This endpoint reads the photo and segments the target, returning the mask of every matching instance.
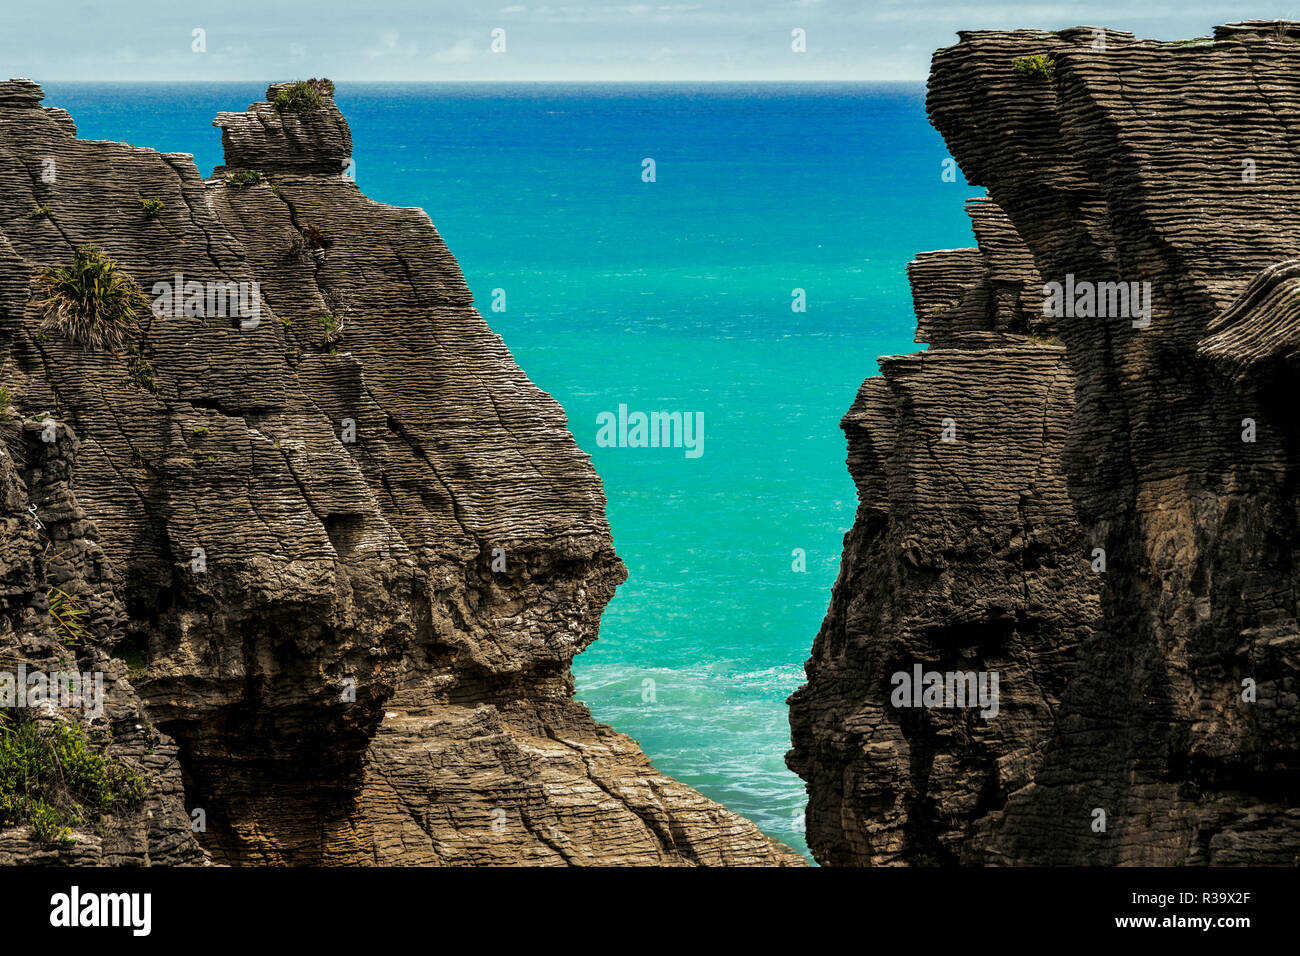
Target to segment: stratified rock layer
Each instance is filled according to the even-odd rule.
[[[64,482],[96,547],[95,573],[76,567],[65,585],[104,604],[91,654],[132,647],[148,666],[123,692],[176,747],[157,757],[191,857],[201,856],[190,836],[189,811],[203,809],[207,828],[193,835],[211,861],[240,864],[786,864],[799,858],[732,813],[654,770],[632,740],[596,723],[574,697],[569,661],[596,637],[601,612],[626,573],[611,544],[601,483],[568,432],[562,408],[529,381],[475,309],[459,267],[423,210],[377,205],[341,174],[352,149],[348,126],[329,95],[318,110],[280,113],[266,102],[218,117],[228,164],[205,183],[189,156],[77,139],[68,114],[42,107],[39,87],[16,80],[0,85],[0,380],[12,390],[15,423],[2,432],[26,486],[5,509],[5,528],[31,538],[28,504],[45,516],[54,503],[31,459],[33,420],[48,413],[77,454]],[[139,356],[85,352],[41,328],[41,312],[28,287],[37,269],[69,261],[73,246],[95,241],[156,299],[169,285],[186,290],[172,315],[158,308],[144,323]],[[40,565],[32,565],[5,605],[11,630],[43,627]],[[184,308],[193,283],[236,283],[257,309]],[[156,198],[166,205],[151,217],[138,200]],[[185,856],[159,836],[170,863]],[[260,172],[243,186],[224,174]],[[11,579],[8,538],[2,580]]]
[[[793,768],[809,782],[808,841],[818,859],[829,863],[1293,864],[1300,860],[1300,810],[1290,803],[1300,781],[1300,626],[1297,622],[1296,389],[1300,164],[1294,144],[1300,117],[1300,25],[1256,22],[1217,28],[1215,38],[1169,45],[1106,30],[970,32],[934,57],[927,110],[970,182],[988,187],[989,199],[971,207],[981,254],[966,250],[923,255],[910,267],[925,354],[882,362],[883,379],[869,380],[844,422],[861,505],[829,611],[808,665],[809,683],[792,698]],[[917,660],[937,670],[1001,670],[1002,709],[989,721],[968,710],[905,710],[890,705],[890,675]],[[1151,322],[1131,313],[1044,315],[1044,285],[1068,283],[1150,283]],[[1011,501],[1045,500],[1021,536],[1038,554],[999,547],[1017,528]],[[1016,297],[1033,344],[1008,348]],[[1052,60],[1047,75],[1015,66],[1041,54]],[[1025,588],[1016,602],[1005,583],[1024,568]],[[955,423],[956,442],[941,441],[943,417]],[[979,544],[954,555],[953,540]]]
[[[0,865],[50,863],[90,866],[203,863],[204,855],[191,834],[192,819],[186,811],[176,744],[152,726],[122,660],[110,658],[109,651],[122,636],[126,614],[110,579],[98,532],[70,487],[78,455],[78,441],[65,425],[25,421],[0,408],[0,667],[16,684],[27,675],[96,675],[83,687],[89,698],[68,709],[35,704],[26,710],[46,739],[58,721],[80,724],[95,756],[141,775],[149,783],[143,801],[132,806],[119,801],[103,819],[87,821],[56,843],[33,842],[25,826],[0,830]],[[101,637],[91,646],[78,646],[54,627],[49,611],[51,588],[77,595],[85,614],[85,627]],[[97,675],[104,694],[98,708],[91,689]],[[6,708],[20,703],[17,686],[10,686]]]
[[[883,377],[867,379],[843,423],[860,502],[831,606],[808,665],[809,683],[791,699],[795,746],[789,764],[809,782],[808,836],[819,861],[830,864],[956,861],[969,826],[1035,779],[1078,653],[1097,615],[1095,588],[1060,464],[1074,390],[1062,347],[1009,330],[1024,321],[1024,302],[1041,292],[1032,268],[1013,276],[976,249],[924,254],[909,266],[921,338],[931,339],[930,351],[880,360]],[[890,676],[920,663],[925,670],[998,672],[999,713],[987,719],[973,709],[902,710],[892,706]],[[987,201],[969,207],[995,250],[1019,246],[1014,230]]]

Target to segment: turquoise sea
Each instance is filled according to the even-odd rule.
[[[458,258],[483,312],[531,378],[566,407],[572,431],[604,480],[615,544],[631,574],[606,612],[599,641],[575,661],[576,687],[597,718],[638,739],[657,767],[725,804],[802,852],[803,785],[782,762],[790,741],[785,699],[803,680],[802,666],[825,611],[856,502],[838,423],[878,356],[916,350],[904,265],[917,251],[974,244],[962,204],[972,189],[940,180],[946,148],[925,119],[922,85],[342,84],[336,97],[353,130],[357,184],[377,201],[425,208]],[[219,110],[239,110],[261,97],[266,84],[46,84],[46,104],[69,109],[83,137],[193,153],[204,176],[221,161],[220,133],[209,124]],[[704,413],[703,455],[689,459],[682,449],[597,447],[597,414],[629,408]],[[505,289],[506,312],[492,312],[493,289]],[[805,290],[806,312],[792,311],[794,289]],[[642,181],[646,158],[655,160],[655,182]],[[806,571],[795,571],[796,548],[805,554]]]

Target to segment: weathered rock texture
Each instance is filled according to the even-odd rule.
[[[5,438],[4,625],[9,645],[26,647],[47,629],[41,595],[55,568],[34,555],[67,537],[86,555],[59,565],[60,580],[96,604],[94,658],[133,647],[144,656],[145,675],[116,686],[162,744],[153,751],[155,822],[129,849],[171,863],[200,857],[231,864],[786,864],[799,858],[727,810],[655,771],[632,740],[596,723],[574,697],[569,661],[596,637],[601,612],[626,573],[611,544],[601,483],[568,432],[562,408],[529,381],[477,312],[458,266],[424,211],[377,205],[341,175],[351,151],[350,130],[330,96],[319,110],[281,114],[266,103],[217,117],[228,163],[205,183],[188,155],[78,139],[67,113],[42,107],[39,87],[20,79],[0,85],[0,379],[15,395]],[[74,245],[96,241],[153,295],[155,282],[259,282],[260,314],[149,315],[139,342],[154,388],[124,354],[85,352],[41,328],[29,284],[37,269],[69,261]],[[44,412],[60,423],[56,447],[32,437]],[[18,859],[39,851],[10,832],[0,847]],[[221,174],[252,169],[264,179],[239,189]],[[204,809],[208,828],[190,840],[188,811]],[[151,219],[138,201],[157,197],[166,207]],[[26,512],[31,503],[48,529],[38,533]],[[343,325],[333,344],[321,318]]]
[[[1300,733],[1296,478],[1300,243],[1300,24],[1250,22],[1217,28],[1214,38],[1171,45],[1098,29],[967,33],[934,57],[927,110],[969,180],[990,192],[970,208],[980,249],[923,254],[909,267],[925,353],[882,361],[883,378],[867,380],[844,422],[860,503],[829,612],[807,667],[809,683],[792,698],[793,747],[788,762],[809,784],[808,840],[818,860],[838,864],[1294,864],[1300,861]],[[892,707],[890,675],[916,662],[935,670],[999,670],[1001,712],[988,721],[973,711]],[[1151,282],[1152,322],[1141,328],[1128,316],[1044,317],[1044,283]],[[1013,61],[1044,53],[1054,60],[1050,77],[1016,72]],[[942,442],[942,418],[953,419],[956,441]],[[1105,572],[1094,571],[1096,548],[1105,549]]]
[[[53,441],[44,441],[45,426],[0,413],[0,668],[17,678],[21,667],[48,675],[98,672],[103,683],[103,714],[95,714],[90,706],[61,711],[39,706],[29,708],[40,726],[58,720],[85,722],[95,753],[143,775],[150,785],[141,806],[119,806],[102,821],[78,829],[65,844],[34,843],[23,826],[0,831],[0,864],[57,862],[78,865],[201,864],[205,856],[192,837],[175,743],[153,727],[129,679],[128,666],[108,653],[123,636],[126,613],[109,577],[109,567],[95,526],[78,502],[70,483],[76,468],[78,441],[64,424],[53,426]],[[55,587],[79,596],[86,612],[86,627],[101,637],[90,647],[67,646],[50,623],[47,590]],[[40,517],[28,510],[36,505]]]

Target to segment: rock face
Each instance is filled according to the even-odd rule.
[[[111,694],[157,739],[150,757],[152,824],[104,857],[240,864],[788,864],[800,859],[727,810],[654,770],[633,740],[595,722],[574,696],[569,661],[596,637],[601,612],[626,573],[612,547],[600,481],[568,432],[562,408],[530,382],[478,313],[456,261],[423,211],[375,204],[342,175],[352,148],[348,125],[328,94],[316,110],[282,113],[266,102],[218,116],[227,162],[205,183],[188,155],[78,139],[68,114],[43,107],[34,83],[0,83],[0,380],[14,395],[5,443],[0,646],[33,658],[51,649],[43,594],[54,577],[93,608],[92,641],[76,653],[118,675]],[[36,270],[69,261],[73,246],[96,241],[155,300],[133,354],[84,351],[42,327],[29,285]],[[11,829],[0,843],[6,861],[60,856]],[[78,545],[58,566],[39,556],[67,538]],[[45,416],[57,422],[58,442],[40,441]],[[201,808],[207,828],[191,835],[190,813]],[[134,677],[117,657],[143,657]],[[152,216],[139,201],[158,198],[165,206]]]
[[[139,806],[118,806],[94,827],[81,828],[63,843],[33,842],[24,826],[0,830],[0,864],[55,863],[86,865],[200,864],[205,857],[192,835],[175,743],[152,726],[122,660],[110,658],[109,649],[122,638],[127,614],[109,576],[109,566],[97,532],[71,487],[78,456],[78,441],[65,425],[56,423],[49,431],[35,420],[21,421],[12,413],[0,420],[0,669],[17,679],[22,669],[43,675],[98,674],[103,687],[102,714],[90,705],[72,709],[67,719],[40,705],[29,708],[43,729],[59,718],[87,722],[93,749],[102,758],[140,772],[150,783],[145,799]],[[61,639],[48,610],[51,587],[77,595],[84,605],[89,628],[101,637],[92,646],[70,647]]]
[[[1294,416],[1300,308],[1300,165],[1294,145],[1300,95],[1300,23],[1250,22],[1217,28],[1213,39],[1164,44],[1102,29],[965,33],[934,57],[927,110],[969,181],[989,189],[971,208],[979,249],[922,254],[909,267],[924,354],[882,360],[883,378],[867,380],[844,422],[860,504],[828,615],[807,666],[808,684],[791,698],[794,747],[787,761],[809,783],[808,841],[818,860],[835,864],[1294,864],[1300,861],[1300,732],[1296,482],[1300,447]],[[1000,672],[1000,711],[986,720],[976,709],[894,707],[892,675],[918,664],[935,671]]]

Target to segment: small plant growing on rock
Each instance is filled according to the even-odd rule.
[[[210,429],[204,426],[200,426],[193,429],[192,432],[193,437],[198,438],[202,438],[207,437],[210,433]]]
[[[272,105],[279,112],[300,112],[322,108],[324,96],[333,96],[334,84],[327,79],[312,79],[305,81],[298,81],[277,91],[272,101]]]
[[[1048,54],[1037,54],[1032,56],[1014,59],[1012,65],[1015,72],[1031,79],[1043,81],[1050,80],[1054,71],[1054,58]]]
[[[151,364],[143,355],[139,346],[133,345],[128,348],[128,381],[137,387],[156,394],[158,390],[154,377],[154,370]]]
[[[0,828],[26,824],[36,840],[49,843],[67,839],[71,827],[98,820],[106,812],[138,806],[148,790],[145,778],[118,762],[93,752],[87,732],[79,724],[37,720],[0,711]]]
[[[125,648],[119,647],[113,651],[113,657],[122,661],[126,664],[130,681],[137,685],[148,678],[148,668],[142,651],[136,647]]]
[[[354,302],[354,296],[346,290],[338,287],[322,289],[322,298],[330,314],[338,317],[341,326],[342,321],[351,313]]]
[[[78,599],[57,587],[51,587],[46,591],[50,615],[54,622],[54,628],[63,644],[70,646],[87,644],[87,634],[82,619],[88,612]]]
[[[165,203],[158,197],[139,200],[145,214],[149,218],[156,218],[165,207]]]
[[[7,387],[0,386],[0,421],[4,421],[9,419],[11,413],[12,393]]]
[[[239,189],[254,185],[263,181],[263,176],[260,171],[252,170],[240,170],[226,173],[225,178],[226,184],[230,187]]]
[[[322,104],[322,98],[320,92],[311,84],[305,81],[299,81],[286,88],[277,91],[271,103],[278,112],[301,112],[320,108]]]
[[[27,214],[27,218],[31,219],[44,217],[48,217],[51,213],[50,206],[42,204],[36,206]]]
[[[43,270],[34,280],[37,297],[45,315],[41,328],[57,331],[74,343],[90,350],[102,349],[119,350],[139,329],[138,314],[149,311],[149,303],[138,283],[95,244],[81,246],[76,250],[72,264]]]
[[[143,450],[137,445],[131,444],[131,462],[134,467],[146,468],[146,461]]]
[[[302,227],[301,231],[303,239],[309,248],[313,250],[325,250],[333,245],[333,241],[327,238],[321,228],[313,224],[309,224]]]
[[[129,634],[114,645],[111,652],[112,659],[120,661],[125,665],[130,681],[137,686],[148,677],[148,666],[146,653],[147,639],[138,634]],[[149,752],[152,752],[152,727],[146,724],[145,731],[150,738],[151,748]],[[112,732],[110,723],[109,732],[111,737]]]
[[[337,354],[337,346],[341,342],[343,331],[343,321],[331,314],[327,313],[315,319],[322,330],[322,348],[330,354]]]

